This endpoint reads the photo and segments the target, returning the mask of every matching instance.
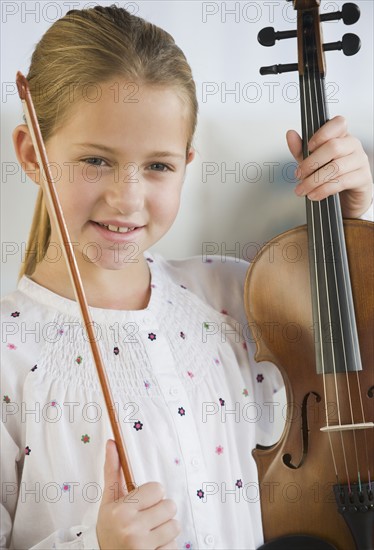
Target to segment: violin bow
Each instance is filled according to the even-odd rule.
[[[136,487],[130,463],[113,398],[109,382],[93,327],[93,323],[90,315],[84,290],[76,259],[51,172],[45,147],[27,79],[19,70],[16,77],[18,92],[31,136],[36,155],[42,170],[41,184],[44,195],[49,206],[51,216],[55,221],[75,296],[79,307],[97,372],[116,445],[128,492],[132,491]]]

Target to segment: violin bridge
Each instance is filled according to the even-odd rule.
[[[365,423],[348,424],[342,425],[337,425],[327,426],[320,428],[320,431],[325,432],[337,432],[341,431],[358,430],[366,429],[374,427],[374,423],[372,422],[367,422]]]

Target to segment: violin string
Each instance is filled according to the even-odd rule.
[[[331,299],[330,295],[327,268],[326,248],[324,226],[322,211],[322,201],[317,201],[318,214],[321,236],[323,273],[326,296],[326,301],[328,317],[328,325],[329,329],[328,340],[331,345],[331,353],[335,392],[335,396],[337,408],[337,413],[339,426],[342,426],[340,399],[338,388],[338,384],[333,332],[333,325],[331,311]],[[343,433],[340,429],[340,438],[346,475],[349,485],[349,473]],[[317,121],[316,126],[313,126],[313,132],[322,126],[319,110],[316,107],[316,115]],[[317,90],[316,85],[315,70],[313,70],[312,75],[314,87],[314,106],[317,102]],[[326,413],[328,417],[328,398],[326,388],[326,372],[323,373],[325,393]],[[331,228],[331,222],[328,217],[328,228],[331,241],[333,243]],[[325,202],[328,211],[328,198]],[[337,297],[339,302],[339,294]]]
[[[332,263],[334,270],[335,287],[338,300],[338,310],[342,339],[342,344],[347,388],[350,412],[351,420],[351,424],[355,424],[352,400],[352,394],[351,385],[349,379],[345,340],[344,335],[338,283],[337,278],[335,258],[335,243],[332,242],[332,255],[333,253]],[[349,333],[348,335],[351,342],[354,358],[354,364],[359,365],[358,349],[354,341],[354,324],[355,320],[352,316],[352,311],[350,307],[347,307]],[[325,122],[328,118],[327,107],[324,90],[323,80],[319,78],[320,88],[320,104],[323,110],[323,118]],[[359,487],[361,492],[361,480],[356,431],[353,428],[352,432],[354,444],[356,463]],[[335,219],[342,215],[338,203],[339,199],[338,195],[328,197],[328,204],[334,209]],[[362,418],[362,422],[366,423],[363,405],[361,386],[359,379],[359,373],[356,368],[356,380]],[[344,247],[343,236],[338,227],[337,236],[338,257],[342,258],[347,256],[343,255]],[[343,283],[343,287],[347,303],[349,303],[348,296],[349,294],[347,276],[345,269],[342,269]],[[369,456],[366,430],[364,430],[365,451],[369,477],[370,480]],[[330,235],[331,237],[331,226],[330,209],[328,208],[327,212],[329,221]]]
[[[316,287],[316,293],[317,315],[319,320],[318,325],[318,336],[322,351],[321,356],[322,372],[323,388],[324,386],[325,403],[327,394],[325,370],[325,365],[323,349],[323,341],[321,317],[321,311],[318,272],[317,268],[318,264],[316,238],[315,219],[313,205],[311,201],[307,198],[307,206],[310,211],[310,215],[313,241],[314,263],[314,272]],[[334,449],[331,438],[330,432],[326,432],[328,433],[330,448],[336,477],[338,480],[338,473]],[[326,421],[326,425],[329,426],[328,407],[325,407]],[[303,85],[303,92],[305,95],[305,76],[302,81]],[[307,125],[308,123],[307,116],[305,111],[305,119]],[[307,135],[310,135],[308,128],[307,130]],[[309,84],[309,77],[308,80],[308,85]],[[304,102],[305,106],[306,102]]]
[[[360,406],[362,418],[362,422],[366,424],[366,419],[363,405],[362,392],[359,376],[359,370],[355,371],[356,376],[357,390]],[[359,359],[357,355],[357,349],[354,343],[353,331],[352,326],[353,328],[354,318],[352,321],[351,310],[352,309],[348,308],[349,324],[351,330],[350,331],[349,335],[351,339],[355,361],[355,365],[359,363]],[[366,461],[368,473],[368,480],[369,486],[371,489],[371,477],[369,461],[369,456],[367,434],[366,430],[363,430],[363,435]],[[358,480],[360,491],[362,490],[361,483],[360,466],[358,456],[355,430],[353,430],[353,434],[355,449],[358,478]],[[351,389],[347,369],[346,372],[348,393],[351,412],[352,424],[354,424],[354,416],[351,395]],[[347,284],[345,271],[343,269],[344,287],[347,293]],[[338,232],[340,250],[342,250],[343,246],[340,232]],[[336,202],[334,202],[335,213],[338,215],[338,208]]]
[[[320,293],[319,289],[317,247],[316,242],[315,214],[312,201],[307,198],[306,200],[306,204],[310,214],[313,244],[314,262],[314,276],[316,287],[316,295],[317,315],[319,320],[318,325],[318,336],[321,348],[321,361],[325,401],[326,402],[327,391],[326,387],[325,366],[323,348],[323,343],[321,316]],[[311,123],[313,127],[313,115],[311,107],[311,99],[310,80],[309,67],[306,63],[306,73],[301,80],[301,88],[303,95],[305,130],[305,134],[304,139],[308,139],[311,137],[311,133],[309,129],[309,123],[308,112],[312,118]],[[336,478],[338,479],[338,472],[336,463],[335,454],[331,439],[330,433],[328,432],[330,448],[334,466]],[[325,407],[326,421],[326,425],[329,426],[328,409],[329,408]],[[307,109],[308,97],[309,99],[309,109]],[[310,154],[306,149],[306,155]],[[304,52],[306,46],[304,41]],[[307,92],[307,87],[309,91],[309,95]]]
[[[318,266],[315,221],[314,210],[312,206],[312,202],[306,197],[306,206],[310,213],[312,240],[313,238],[314,270],[314,278],[316,286],[316,297],[317,313],[318,319],[321,319],[321,311],[319,285],[317,266]],[[303,100],[300,104],[304,107],[304,111],[302,119],[305,121],[304,138],[309,138],[311,134],[309,127],[308,112],[313,119],[313,117],[310,101],[309,102],[309,110],[307,107],[308,99],[306,81],[308,81],[309,95],[309,101],[311,97],[310,86],[310,76],[308,72],[308,76],[304,75],[300,80],[300,87]],[[323,348],[322,323],[318,322],[317,328],[319,341],[322,348],[321,358],[323,377],[323,381],[325,400],[327,394],[325,372],[325,366]],[[330,432],[327,432],[328,436],[335,474],[337,481],[339,482],[337,466],[334,449],[331,438]],[[328,410],[325,406],[326,421],[326,425],[329,426]],[[313,120],[310,122],[313,126]],[[309,154],[307,150],[306,152],[307,156]]]
[[[314,247],[316,250],[316,241],[314,215],[317,218],[321,233],[321,240],[323,259],[323,272],[325,289],[327,297],[328,326],[332,328],[330,302],[326,262],[326,251],[324,239],[324,233],[321,201],[310,201],[309,205],[310,209],[313,227],[313,237]],[[306,69],[308,85],[311,120],[310,128],[307,128],[307,138],[310,139],[315,131],[321,127],[321,122],[318,108],[314,114],[313,109],[317,104],[316,71],[315,60],[313,59],[312,67],[308,61],[306,64]],[[324,344],[322,336],[320,340],[321,351],[322,371],[325,401],[326,407],[326,423],[329,427],[328,409],[327,404],[326,374],[324,360]],[[331,334],[331,347],[333,363],[335,389],[338,411],[339,424],[341,425],[340,408],[337,386],[335,356],[335,352],[333,344],[333,339]],[[318,320],[320,328],[320,335],[322,328],[322,321],[320,313],[319,292],[318,285],[319,287],[317,263],[315,263],[318,311]],[[340,431],[344,463],[348,481],[349,481],[345,448],[341,432]],[[338,480],[338,473],[336,467],[335,453],[332,443],[331,437],[329,437],[330,447],[334,464],[336,476]],[[307,52],[306,36],[304,33],[304,51]],[[315,44],[314,45],[314,51],[316,51]]]
[[[336,219],[338,218],[337,205],[338,197],[331,196],[327,198],[327,215],[329,234],[331,242],[331,252],[332,256],[331,261],[337,301],[337,307],[340,329],[343,357],[351,421],[354,425],[354,419],[351,390],[349,379],[347,357],[343,326],[339,287],[337,278],[336,261],[337,257],[343,259],[343,250],[342,237],[338,227],[337,234],[334,241],[329,205],[334,208]],[[324,122],[328,120],[327,106],[324,100],[324,90],[322,78],[319,78],[320,89],[315,91],[318,103],[322,108],[322,117]],[[334,380],[338,411],[339,424],[341,427],[340,394],[338,387],[337,373],[335,366],[335,357],[332,337],[332,344],[334,371]],[[356,464],[360,489],[361,491],[360,470],[358,457],[357,442],[355,430],[352,430],[354,444]],[[356,349],[353,340],[352,321],[350,308],[347,308],[349,321],[349,334],[352,344],[356,360],[354,364],[357,364]],[[348,291],[345,270],[342,269],[344,284],[343,286],[346,298],[348,303]],[[344,436],[341,431],[341,439],[344,456],[345,455],[344,440]],[[336,245],[338,249],[338,255],[336,258],[335,249]],[[327,287],[328,301],[328,307],[330,308],[328,289]],[[321,120],[318,120],[318,127],[321,127]],[[328,317],[331,319],[330,312]],[[314,80],[316,85],[317,79]]]
[[[342,342],[344,356],[346,381],[351,420],[351,424],[355,424],[354,414],[352,400],[352,393],[347,364],[345,342],[344,336]],[[347,308],[349,323],[349,336],[351,340],[355,363],[357,366],[359,362],[357,355],[357,349],[354,342],[353,329],[353,325],[354,321],[351,314],[351,308]],[[352,433],[354,444],[356,462],[359,488],[361,493],[361,482],[360,465],[358,455],[358,449],[356,432],[353,428]],[[360,403],[362,422],[365,423],[365,415],[363,407],[362,394],[357,368],[356,371],[356,376],[358,395]],[[343,257],[343,245],[341,232],[337,231],[340,257]],[[367,462],[369,477],[370,477],[367,440],[366,431],[364,430],[365,451]],[[348,287],[345,270],[343,269],[344,290],[347,297],[348,294]],[[333,204],[336,217],[338,216],[338,208],[336,199]],[[339,303],[339,314],[340,324],[342,325],[340,305]],[[335,274],[335,281],[336,279],[336,271],[334,268]]]

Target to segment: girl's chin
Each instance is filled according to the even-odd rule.
[[[109,249],[103,250],[99,247],[95,245],[89,248],[86,248],[85,253],[83,257],[86,263],[93,264],[97,268],[115,271],[124,269],[130,266],[133,266],[143,261],[144,261],[143,252],[137,243],[127,243],[126,245],[114,246]]]

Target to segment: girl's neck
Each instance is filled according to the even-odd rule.
[[[146,308],[149,302],[151,293],[150,282],[150,273],[148,264],[142,256],[138,263],[127,265],[123,270],[108,270],[102,269],[92,264],[80,265],[79,268],[82,279],[84,291],[89,306],[105,309],[128,310],[140,310]],[[61,296],[75,301],[75,296],[67,269],[64,262],[59,262],[59,266],[41,260],[30,278],[36,283]]]

